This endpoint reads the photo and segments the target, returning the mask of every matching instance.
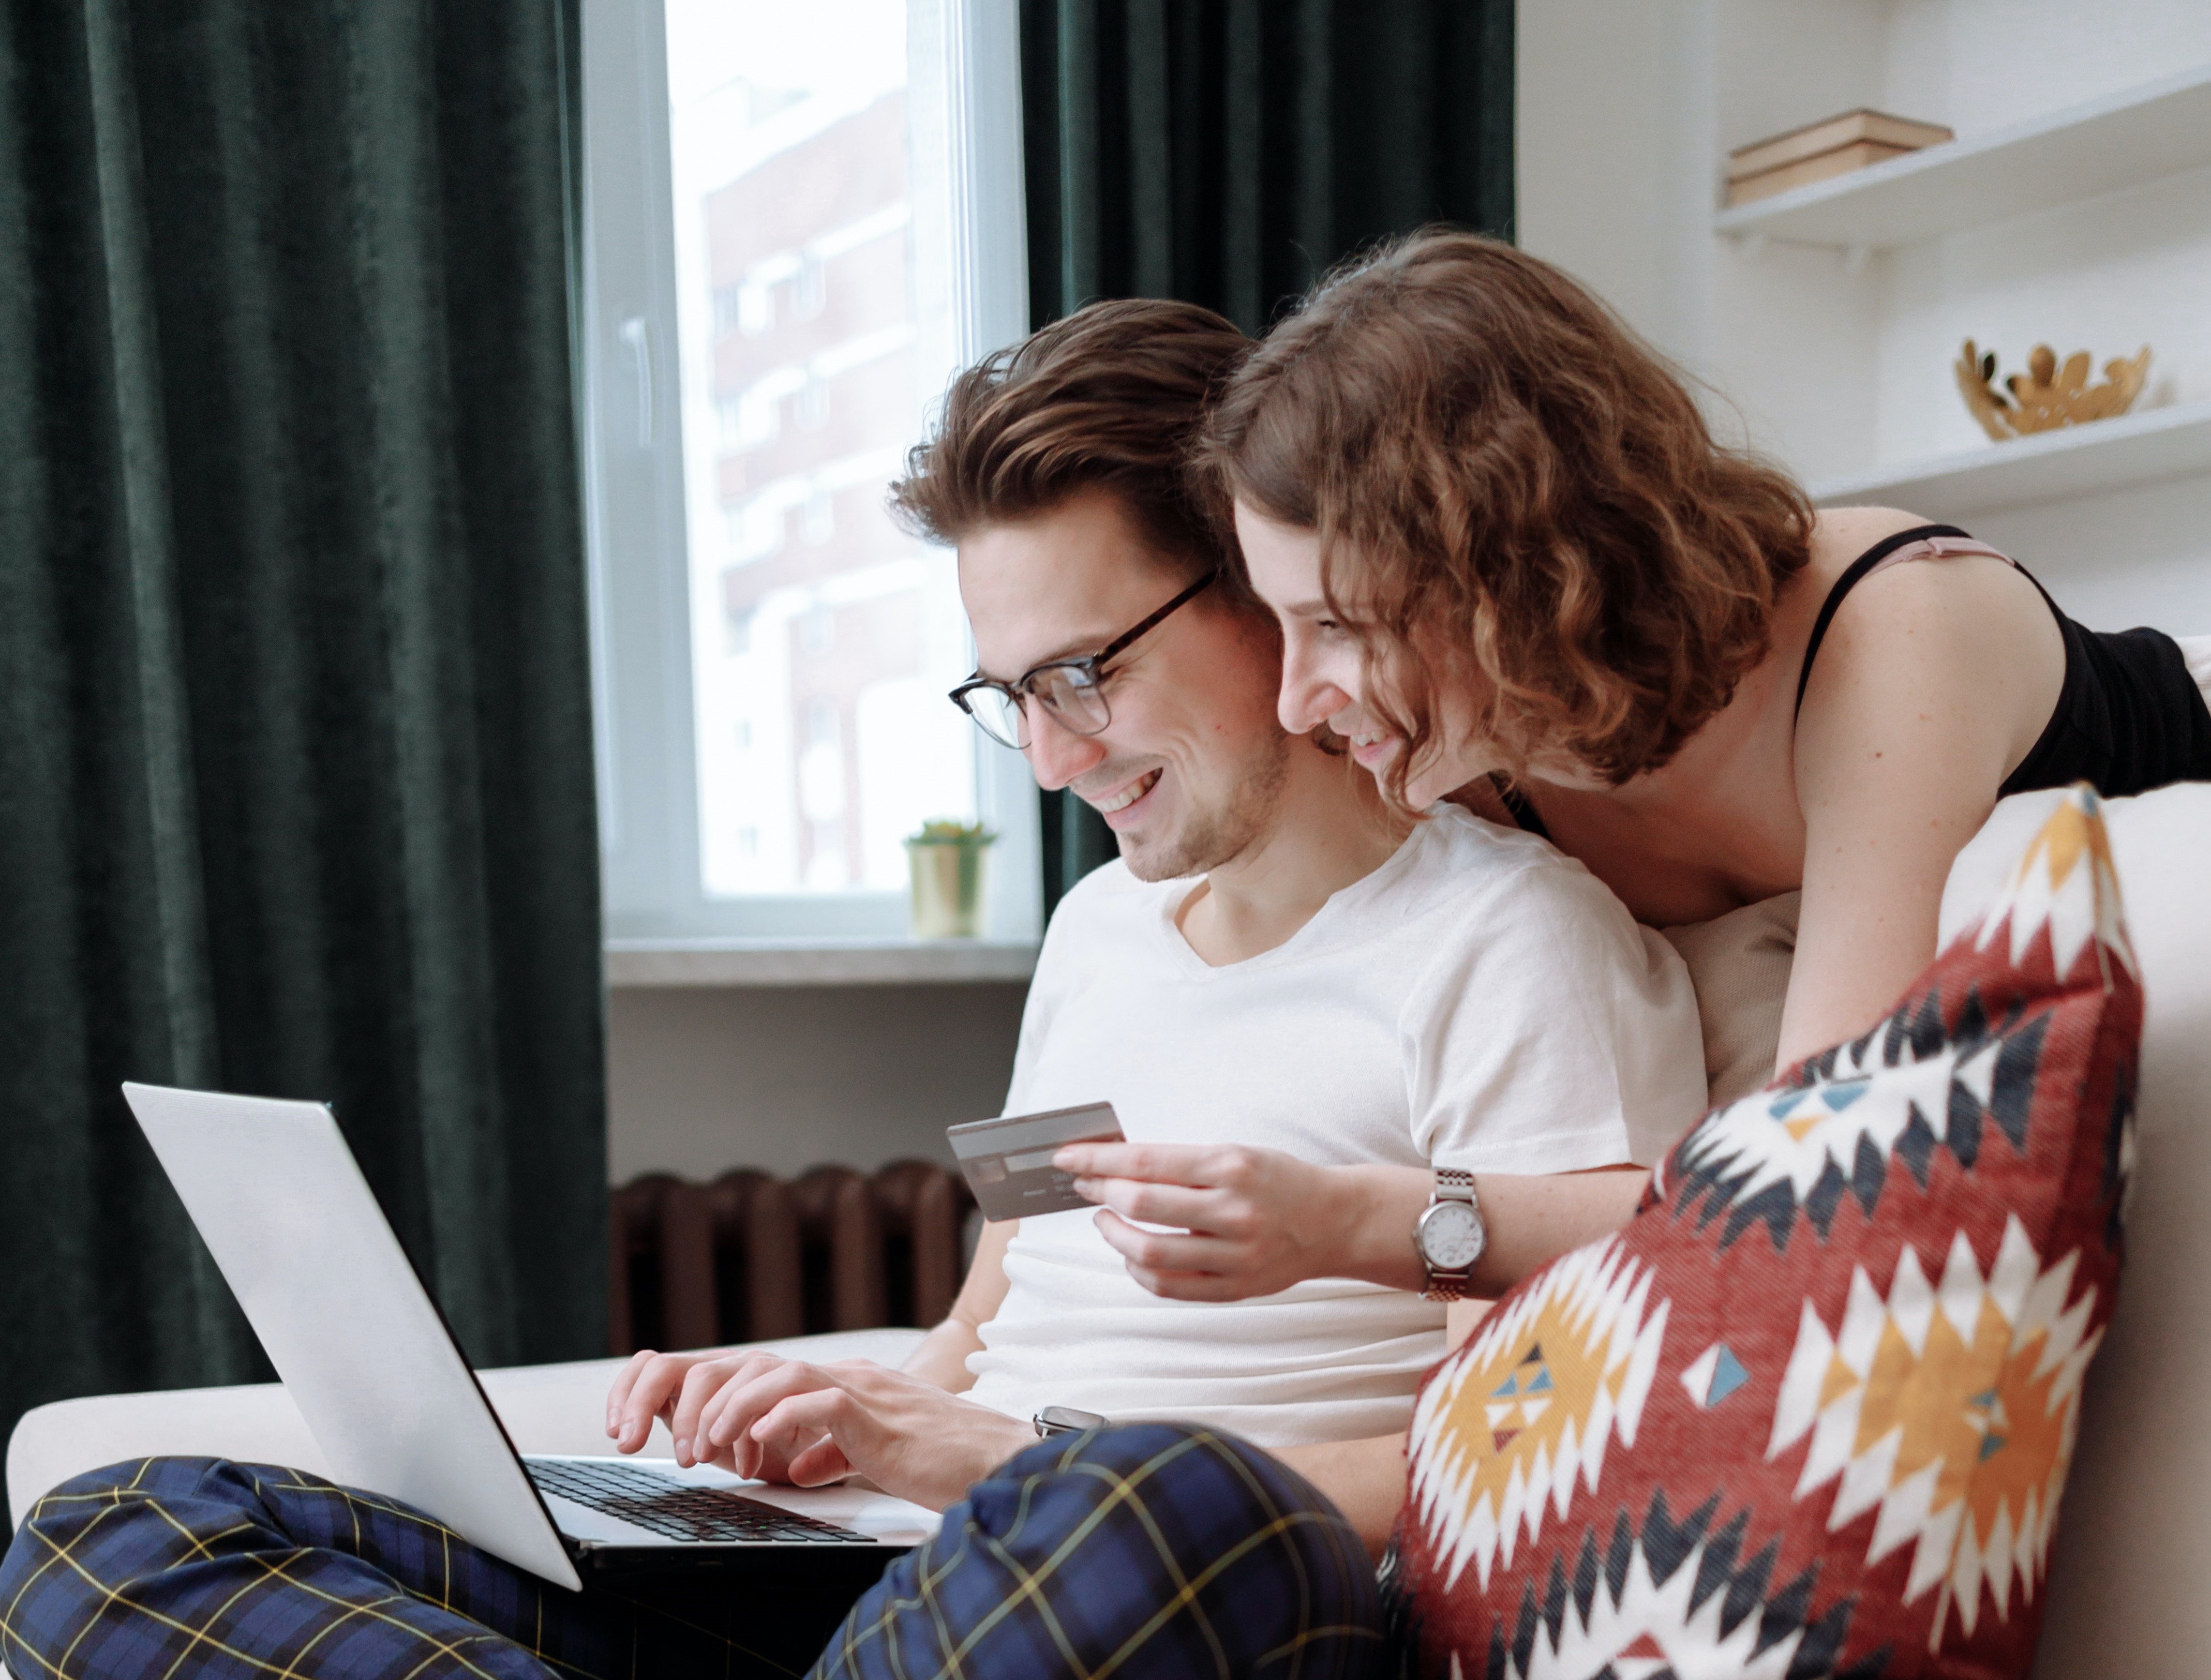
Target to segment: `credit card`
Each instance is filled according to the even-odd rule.
[[[1073,1176],[1051,1166],[1052,1156],[1060,1146],[1075,1142],[1123,1142],[1125,1137],[1111,1103],[1102,1103],[1030,1115],[1011,1116],[951,1126],[946,1134],[986,1220],[1005,1220],[1094,1206],[1073,1190]]]

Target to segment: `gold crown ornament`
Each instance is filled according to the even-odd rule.
[[[1966,404],[1991,439],[2000,441],[2125,414],[2142,390],[2152,354],[2147,345],[2131,360],[2111,359],[2104,366],[2105,384],[2089,385],[2091,356],[2086,350],[2075,353],[2061,366],[2049,345],[2037,345],[2029,356],[2027,371],[1996,383],[1996,354],[1981,352],[1969,337],[1954,369]]]

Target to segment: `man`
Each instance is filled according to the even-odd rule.
[[[955,546],[979,669],[954,696],[992,735],[1027,753],[1039,783],[1087,800],[1115,832],[1121,854],[1062,902],[1039,958],[1007,1112],[1112,1101],[1134,1144],[1183,1148],[1208,1193],[1150,1185],[1129,1206],[1148,1223],[1217,1230],[1224,1194],[1275,1212],[1257,1241],[1349,1248],[1362,1178],[1421,1170],[1569,1175],[1653,1159],[1703,1107],[1705,1091],[1694,1000],[1679,960],[1584,872],[1542,843],[1443,807],[1417,825],[1394,817],[1336,741],[1284,734],[1275,716],[1281,641],[1194,499],[1183,463],[1206,399],[1246,347],[1229,324],[1189,305],[1099,304],[965,375],[894,498],[915,528]],[[1056,1404],[1115,1420],[1190,1420],[1255,1441],[1327,1491],[1378,1551],[1402,1494],[1402,1441],[1416,1381],[1479,1310],[1345,1278],[1301,1282],[1245,1302],[1162,1300],[1143,1260],[1172,1247],[1113,1211],[989,1225],[958,1303],[901,1372],[734,1354],[639,1355],[609,1397],[609,1434],[633,1452],[666,1416],[680,1458],[807,1484],[861,1470],[887,1489],[941,1508],[1035,1435],[1034,1414]],[[1408,1219],[1378,1240],[1410,1252]],[[1285,1189],[1302,1164],[1340,1169]]]

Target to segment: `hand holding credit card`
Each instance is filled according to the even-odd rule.
[[[1111,1104],[1100,1103],[1030,1115],[1003,1117],[950,1127],[946,1134],[985,1218],[996,1221],[1091,1207],[1092,1204],[1074,1192],[1074,1177],[1051,1164],[1056,1150],[1072,1142],[1124,1142],[1123,1129]]]

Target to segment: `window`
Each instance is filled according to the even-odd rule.
[[[1015,0],[596,0],[585,13],[587,388],[596,662],[609,935],[615,939],[899,940],[906,935],[904,837],[930,818],[981,819],[997,831],[988,922],[991,939],[1033,940],[1039,922],[1036,800],[1023,762],[984,742],[943,696],[972,666],[951,555],[900,533],[882,502],[956,368],[1025,331]]]

